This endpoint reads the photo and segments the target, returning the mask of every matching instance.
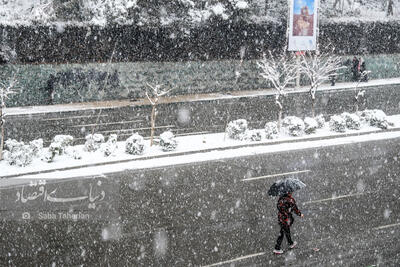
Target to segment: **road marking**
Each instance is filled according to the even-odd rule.
[[[356,196],[362,195],[365,193],[356,193],[358,194],[353,194],[338,196],[331,198],[317,200],[305,202],[303,202],[303,204],[307,204],[318,203],[330,201],[340,199]]]
[[[400,223],[396,223],[396,224],[385,225],[373,228],[375,230],[379,230],[388,228],[398,226],[400,226]]]
[[[221,262],[215,263],[210,265],[202,266],[205,267],[209,267],[221,265],[234,262],[253,257],[260,256],[265,254],[265,252],[261,252],[263,253],[258,253],[244,256],[234,259]]]
[[[263,179],[269,178],[282,176],[294,174],[310,172],[312,170],[301,170],[303,171],[298,171],[283,173],[269,175],[257,177],[247,178],[241,180],[243,181],[249,181]]]

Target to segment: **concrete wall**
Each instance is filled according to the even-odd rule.
[[[7,106],[39,105],[102,100],[122,99],[142,97],[148,88],[147,83],[154,84],[159,84],[165,88],[172,89],[171,95],[180,95],[213,92],[221,92],[247,90],[255,90],[270,87],[261,77],[255,60],[244,60],[242,64],[237,60],[221,60],[219,61],[155,62],[98,63],[82,64],[51,64],[29,65],[0,65],[0,76],[7,78],[16,72],[21,90],[18,94],[13,94],[7,102]],[[400,54],[388,55],[365,55],[367,69],[371,71],[370,79],[376,79],[398,77],[400,72]],[[339,77],[340,81],[351,81],[351,72],[346,68]],[[350,56],[343,56],[343,63],[353,58]],[[303,78],[302,83],[307,83]]]
[[[82,143],[86,134],[91,133],[93,126],[95,131],[107,135],[114,133],[118,134],[120,140],[124,140],[133,133],[137,132],[144,136],[150,136],[150,122],[151,106],[132,102],[132,104],[123,107],[78,111],[18,115],[7,117],[5,139],[12,138],[25,141],[41,138],[48,144],[56,134],[71,134],[77,139],[75,143]],[[223,132],[228,121],[244,118],[248,120],[250,128],[263,128],[266,122],[276,120],[278,116],[273,93],[249,97],[228,97],[188,102],[179,100],[169,103],[159,104],[157,108],[158,112],[156,124],[156,135],[170,128],[176,134],[181,134],[206,131],[213,132]],[[400,84],[391,84],[390,85],[372,86],[366,88],[365,97],[360,100],[360,110],[367,109],[381,109],[389,115],[400,113]],[[340,89],[333,87],[329,90],[318,91],[316,95],[316,114],[324,114],[327,118],[331,115],[345,112],[354,112],[354,100],[355,92],[354,88]],[[284,116],[291,115],[302,117],[311,115],[311,99],[307,91],[289,93],[283,100]],[[187,116],[187,120],[181,120],[182,111]]]

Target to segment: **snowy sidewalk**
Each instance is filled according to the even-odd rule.
[[[227,138],[224,133],[197,135],[177,137],[178,147],[174,152],[164,152],[157,146],[149,147],[144,155],[129,155],[124,152],[125,147],[123,142],[118,143],[118,152],[115,156],[105,157],[100,151],[92,152],[83,152],[82,160],[75,160],[65,155],[57,157],[56,161],[52,163],[47,163],[37,159],[30,165],[26,167],[9,166],[5,161],[0,162],[1,173],[0,178],[38,178],[49,179],[66,178],[99,175],[131,169],[142,169],[179,164],[183,164],[243,156],[308,148],[343,144],[393,138],[400,138],[400,115],[390,117],[396,126],[386,130],[382,130],[375,127],[366,127],[361,130],[349,130],[345,133],[337,133],[322,129],[313,134],[300,137],[284,136],[278,139],[259,141],[240,141]],[[81,150],[84,146],[78,146]]]
[[[92,110],[123,107],[130,106],[135,106],[150,105],[147,99],[143,98],[134,101],[126,100],[101,101],[97,102],[88,102],[80,103],[62,104],[39,106],[31,106],[7,108],[7,116],[23,115],[30,114],[64,112],[86,110]],[[273,89],[260,89],[262,90],[222,92],[220,93],[198,94],[193,94],[174,96],[164,97],[160,99],[159,104],[189,102],[226,99],[247,97],[251,97],[276,94]],[[367,83],[363,82],[359,84],[359,88],[367,89],[368,87],[372,87],[386,85],[392,85],[400,84],[400,78],[392,78],[388,79],[372,80]],[[352,89],[356,88],[357,82],[349,82],[347,83],[337,83],[334,87],[327,84],[322,85],[317,91],[326,91]],[[287,94],[303,92],[308,92],[309,88],[310,87],[305,86],[298,88],[289,88]]]

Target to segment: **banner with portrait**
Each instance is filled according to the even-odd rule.
[[[317,36],[318,2],[320,0],[290,0],[289,26],[289,30],[288,51],[305,51],[316,50],[317,46]]]

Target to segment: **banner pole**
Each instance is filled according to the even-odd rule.
[[[287,14],[288,12],[287,17],[287,22],[286,39],[286,48],[284,52],[288,51],[289,49],[289,40],[290,28],[288,27],[290,27],[289,23],[290,25],[290,9],[292,5],[291,1],[292,1],[294,0],[289,0],[288,3]]]
[[[297,65],[296,78],[296,88],[299,88],[300,86],[300,56],[297,52],[296,55],[296,61]]]
[[[319,25],[320,27],[319,22],[319,18],[321,9],[320,8],[320,1],[318,0],[314,0],[317,1],[317,6],[318,6],[317,10],[317,14],[316,18],[317,22],[316,33],[316,53],[319,54]]]

